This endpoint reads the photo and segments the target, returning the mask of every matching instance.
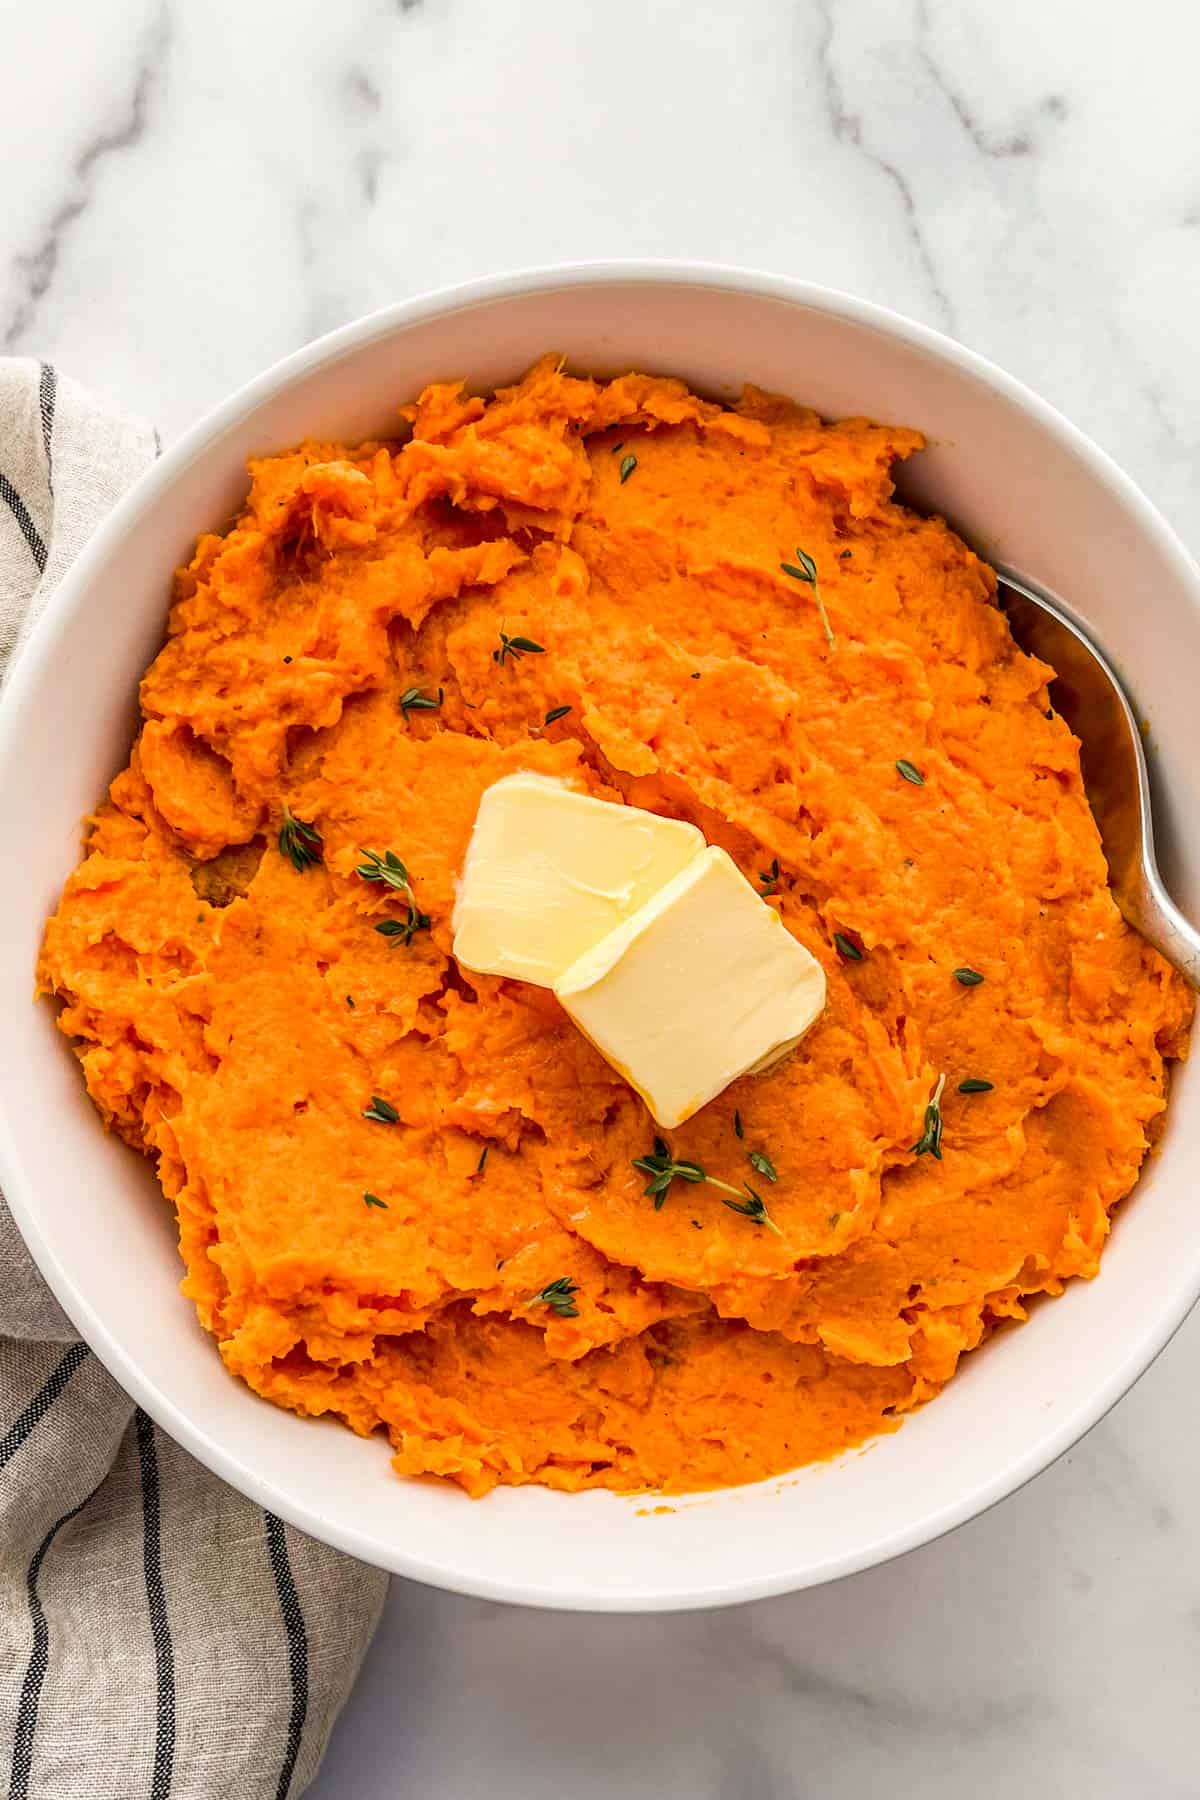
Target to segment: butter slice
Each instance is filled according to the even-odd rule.
[[[740,1076],[767,1067],[795,1045],[824,1009],[826,984],[822,966],[792,935],[723,851],[714,847],[693,859],[633,916],[579,958],[554,987],[567,1014],[642,1098],[658,1125],[668,1129],[685,1121]]]
[[[637,910],[705,849],[703,834],[693,825],[580,793],[558,779],[522,771],[493,783],[481,798],[459,888],[453,921],[455,958],[466,968],[552,987],[567,968]]]

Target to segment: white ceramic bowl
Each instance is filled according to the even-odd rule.
[[[103,1133],[47,1005],[30,1005],[33,964],[44,917],[78,854],[79,822],[126,756],[134,727],[136,682],[163,637],[171,572],[200,532],[225,520],[244,495],[246,455],[286,447],[308,434],[353,439],[387,430],[396,406],[432,379],[464,374],[483,387],[514,377],[548,347],[601,374],[635,367],[679,374],[711,396],[733,396],[747,378],[836,415],[863,413],[923,428],[932,446],[906,475],[905,497],[946,513],[980,551],[1067,599],[1107,644],[1151,722],[1164,815],[1164,867],[1184,907],[1200,899],[1200,576],[1162,519],[1107,458],[1029,391],[948,340],[865,303],[790,281],[712,267],[582,266],[499,278],[393,307],[317,342],[250,384],[174,445],[110,516],[63,583],[17,665],[0,708],[0,833],[9,875],[0,888],[0,1178],[21,1230],[61,1303],[104,1363],[165,1430],[236,1487],[310,1533],[387,1569],[466,1593],[549,1606],[628,1610],[696,1607],[787,1591],[861,1569],[928,1540],[1005,1496],[1072,1444],[1137,1379],[1200,1293],[1200,1240],[1193,1193],[1200,1164],[1200,1087],[1186,1069],[1177,1080],[1163,1148],[1120,1217],[1098,1282],[1080,1284],[967,1362],[945,1393],[891,1436],[835,1462],[749,1488],[685,1500],[658,1514],[641,1499],[503,1489],[479,1503],[448,1487],[396,1479],[383,1441],[364,1442],[333,1422],[305,1422],[259,1401],[230,1377],[181,1296],[173,1220],[145,1163]]]

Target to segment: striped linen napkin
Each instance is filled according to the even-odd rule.
[[[310,1782],[379,1616],[387,1583],[383,1575],[301,1535],[227,1487],[170,1440],[128,1399],[76,1335],[45,1287],[0,1199],[0,1782],[7,1764],[9,1800],[225,1800],[287,1800]],[[33,361],[0,358],[0,671],[96,523],[157,451],[147,427],[103,413],[83,390]]]

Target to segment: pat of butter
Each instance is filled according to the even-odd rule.
[[[459,887],[453,922],[455,958],[466,968],[551,987],[572,963],[631,915],[704,850],[704,836],[695,826],[632,807],[595,799],[549,777],[523,771],[495,782],[482,795]]]
[[[740,1076],[769,1066],[795,1045],[824,1009],[826,983],[821,965],[790,933],[722,849],[710,848],[687,865],[635,914],[579,958],[554,987],[567,1014],[643,1099],[658,1124],[668,1129],[685,1121]]]

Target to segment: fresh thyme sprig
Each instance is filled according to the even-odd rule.
[[[375,1208],[384,1210],[388,1210],[388,1203],[384,1201],[370,1191],[364,1191],[363,1196],[363,1201],[368,1208]]]
[[[363,848],[359,851],[365,860],[355,868],[360,878],[369,883],[380,883],[401,894],[408,901],[408,913],[405,919],[386,918],[375,925],[376,931],[390,939],[396,939],[408,946],[418,930],[429,929],[432,919],[417,907],[410,877],[405,865],[393,851],[389,850],[382,855],[376,851]]]
[[[780,877],[780,865],[777,857],[772,859],[767,869],[758,873],[757,879],[761,885],[764,898],[775,893]]]
[[[401,697],[398,703],[398,710],[406,718],[411,711],[435,710],[442,706],[444,699],[444,689],[439,686],[436,699],[426,695],[420,687],[409,687]]]
[[[370,1105],[362,1111],[362,1116],[365,1119],[390,1125],[399,1122],[400,1115],[397,1109],[386,1099],[377,1095],[372,1095]]]
[[[836,641],[820,591],[817,568],[814,559],[802,549],[797,547],[795,564],[784,562],[780,565],[783,572],[792,578],[811,585],[823,627],[827,643],[832,647]]]
[[[737,1203],[730,1209],[744,1214],[758,1224],[765,1224],[779,1236],[778,1228],[770,1218],[761,1199],[749,1185],[739,1188],[719,1178],[711,1176],[698,1163],[674,1158],[666,1139],[655,1137],[653,1154],[633,1159],[633,1167],[651,1178],[644,1189],[644,1194],[653,1198],[655,1210],[661,1210],[673,1182],[678,1179],[688,1183],[705,1183],[734,1196]]]
[[[666,1141],[660,1137],[655,1137],[653,1154],[633,1159],[633,1167],[651,1178],[642,1192],[654,1200],[655,1210],[661,1210],[673,1181],[679,1179],[689,1183],[699,1183],[708,1179],[703,1169],[695,1162],[675,1160]]]
[[[403,920],[388,918],[377,923],[374,928],[380,935],[392,940],[396,940],[406,947],[410,946],[417,931],[430,929],[431,919],[429,915],[419,911],[414,902],[410,899],[408,917]]]
[[[560,1318],[578,1318],[578,1309],[574,1301],[574,1296],[579,1290],[576,1284],[568,1277],[563,1276],[550,1283],[536,1294],[532,1296],[526,1304],[530,1306],[545,1304]]]
[[[746,1184],[745,1191],[748,1198],[744,1201],[723,1200],[722,1204],[730,1210],[748,1218],[757,1225],[764,1225],[777,1236],[782,1236],[778,1227],[771,1218],[761,1197],[753,1188]]]
[[[518,661],[528,654],[545,654],[544,646],[524,636],[510,636],[501,630],[499,634],[499,647],[491,651],[492,661],[501,667],[508,658]]]
[[[279,851],[290,860],[297,871],[303,872],[306,868],[321,863],[323,854],[323,840],[313,825],[296,818],[285,804],[283,808],[281,827],[278,836]]]
[[[919,1156],[928,1152],[936,1160],[942,1160],[942,1139],[943,1123],[941,1109],[941,1099],[947,1077],[942,1073],[939,1077],[925,1110],[923,1134],[912,1147],[912,1153]]]
[[[381,883],[397,891],[407,894],[411,891],[410,877],[404,864],[393,851],[388,850],[382,856],[376,851],[359,848],[365,862],[357,866],[356,873],[365,881],[371,883]]]

